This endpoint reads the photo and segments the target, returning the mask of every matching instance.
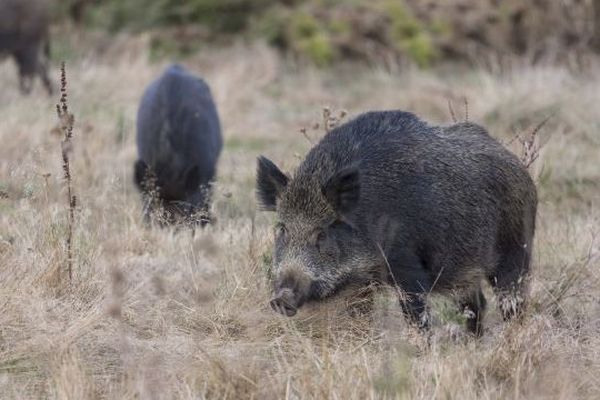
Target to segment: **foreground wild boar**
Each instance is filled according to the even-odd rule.
[[[13,56],[18,66],[20,79],[20,89],[25,95],[31,91],[34,77],[38,74],[50,95],[52,92],[52,86],[48,77],[49,37],[48,29],[49,21],[47,2],[43,0],[0,0],[0,54],[9,54]]]
[[[478,335],[482,333],[481,320],[486,306],[480,283],[485,279],[490,282],[498,296],[504,319],[521,311],[525,298],[534,231],[537,200],[535,187],[528,173],[518,159],[475,123],[461,123],[446,127],[431,126],[410,113],[398,111],[368,112],[328,133],[308,154],[293,176],[289,177],[265,157],[258,158],[257,199],[263,209],[278,212],[273,260],[274,292],[271,307],[291,317],[305,302],[324,298],[335,293],[346,285],[382,281],[399,286],[405,294],[401,299],[402,309],[409,320],[423,327],[428,325],[425,297],[430,291],[453,295],[464,312],[469,330]]]
[[[137,145],[139,158],[134,165],[134,180],[143,193],[146,201],[145,216],[158,211],[162,222],[208,222],[207,215],[210,198],[210,186],[215,174],[217,161],[222,147],[222,141],[219,118],[208,85],[201,79],[194,76],[178,65],[172,65],[155,81],[145,91],[138,111],[137,124]]]

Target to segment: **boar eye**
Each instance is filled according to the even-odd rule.
[[[287,231],[286,227],[282,223],[278,223],[275,228],[275,232],[276,236],[280,237],[284,237],[287,235]]]

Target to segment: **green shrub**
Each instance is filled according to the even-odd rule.
[[[281,49],[285,49],[289,44],[286,32],[291,16],[291,10],[285,7],[272,7],[263,14],[254,18],[252,29],[253,35],[264,39],[268,43]]]
[[[299,42],[299,44],[301,51],[304,55],[318,66],[323,67],[330,65],[335,60],[335,52],[326,34],[322,33],[318,33],[308,38],[304,39]]]
[[[288,38],[289,36],[290,47],[300,54],[299,55],[311,61],[318,66],[326,66],[332,63],[335,57],[335,52],[330,42],[328,33],[319,21],[313,16],[305,12],[297,12],[291,18]]]
[[[385,8],[387,14],[391,20],[391,33],[395,46],[401,51],[407,54],[409,58],[421,67],[426,67],[430,66],[436,56],[436,52],[429,34],[424,28],[422,24],[408,12],[402,3],[395,1],[387,1]]]
[[[400,42],[401,46],[416,64],[421,67],[430,67],[436,56],[436,52],[429,35],[425,33],[421,33],[413,37]]]
[[[291,34],[292,40],[300,40],[307,39],[313,37],[318,34],[321,30],[319,23],[316,18],[309,14],[304,12],[297,12],[291,20]]]

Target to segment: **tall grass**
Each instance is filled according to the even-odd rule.
[[[189,68],[203,75],[210,84],[222,118],[226,146],[219,164],[212,211],[219,221],[194,235],[145,225],[142,219],[142,204],[131,178],[135,156],[135,112],[143,89],[164,67],[148,63],[145,53],[108,53],[108,58],[74,60],[69,66],[69,111],[78,113],[77,145],[69,153],[69,167],[77,188],[76,239],[71,244],[76,266],[69,292],[56,293],[54,277],[57,268],[64,270],[64,171],[55,150],[60,140],[49,132],[54,120],[52,101],[43,96],[20,97],[10,65],[0,64],[0,121],[0,273],[0,397],[8,399],[43,398],[78,399],[232,399],[383,399],[567,399],[600,397],[600,305],[598,225],[600,119],[595,106],[600,100],[600,73],[581,77],[557,67],[522,68],[501,75],[469,70],[451,74],[411,71],[391,75],[383,69],[359,68],[329,71],[293,68],[265,46],[207,50],[189,61]],[[457,102],[467,96],[470,121],[481,123],[519,155],[523,147],[514,132],[531,132],[549,113],[554,115],[535,135],[541,146],[531,167],[538,183],[540,203],[534,254],[530,310],[521,321],[503,322],[488,288],[489,310],[482,339],[474,340],[464,333],[457,310],[441,300],[433,299],[432,331],[428,341],[405,324],[393,287],[371,288],[371,295],[351,290],[325,302],[308,305],[294,318],[285,318],[270,310],[268,275],[272,244],[272,215],[255,212],[254,169],[256,156],[263,153],[291,172],[312,145],[297,129],[319,123],[320,129],[306,133],[314,142],[323,131],[323,104],[331,110],[346,109],[349,117],[366,110],[397,108],[413,111],[433,123],[451,123],[447,99]]]

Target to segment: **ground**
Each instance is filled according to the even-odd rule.
[[[214,206],[217,224],[195,233],[146,227],[141,218],[141,203],[132,181],[136,109],[144,88],[167,64],[149,61],[143,44],[115,42],[108,52],[83,51],[67,63],[69,106],[76,119],[70,163],[76,199],[72,280],[66,271],[67,197],[61,164],[61,139],[55,108],[59,96],[47,97],[39,85],[29,98],[19,95],[15,67],[7,60],[0,65],[0,392],[3,399],[47,398],[66,399],[215,399],[356,399],[379,398],[420,399],[549,399],[600,398],[599,206],[600,194],[600,69],[592,65],[585,71],[575,72],[556,67],[514,65],[493,72],[469,68],[446,68],[433,71],[352,66],[323,70],[295,65],[263,45],[237,45],[228,49],[205,50],[185,63],[210,83],[222,120],[225,145],[219,164]],[[435,318],[431,334],[423,336],[405,324],[392,288],[381,288],[369,297],[346,293],[324,303],[305,306],[295,318],[286,318],[270,310],[268,274],[274,215],[255,210],[254,187],[256,155],[264,154],[291,172],[324,130],[312,128],[324,107],[348,112],[346,119],[371,109],[406,109],[433,123],[452,124],[449,102],[458,121],[467,118],[464,98],[468,100],[468,120],[480,123],[519,155],[523,147],[516,135],[525,138],[545,117],[551,117],[538,134],[543,151],[530,169],[537,183],[540,198],[529,309],[522,321],[502,322],[491,294],[484,335],[479,341],[463,333],[460,316],[442,299],[432,301]],[[58,84],[59,70],[55,62],[51,71]]]

